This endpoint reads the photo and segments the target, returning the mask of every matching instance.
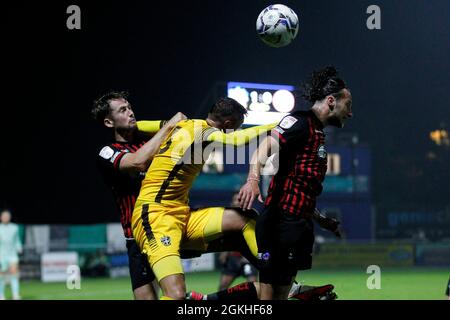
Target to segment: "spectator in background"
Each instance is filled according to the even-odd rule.
[[[100,250],[99,250],[94,253],[88,256],[86,263],[85,270],[85,274],[86,276],[95,277],[104,277],[108,276],[109,264],[109,262],[106,254]]]
[[[4,290],[7,277],[10,281],[13,300],[20,300],[19,287],[19,259],[18,254],[22,253],[22,245],[19,236],[19,229],[17,225],[11,222],[11,214],[9,210],[4,210],[1,212],[0,235],[0,300],[5,300],[5,295]]]

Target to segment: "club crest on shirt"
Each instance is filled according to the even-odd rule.
[[[170,246],[171,244],[171,238],[168,236],[162,236],[160,240],[163,245],[166,246]]]
[[[327,157],[327,153],[324,145],[320,145],[317,152],[319,158],[324,159]]]
[[[107,146],[106,146],[102,148],[99,154],[101,157],[107,160],[111,158],[113,156],[114,152],[114,151],[111,147]]]
[[[292,127],[298,120],[298,119],[292,116],[287,116],[283,118],[279,125],[282,129],[288,129]]]
[[[268,261],[270,258],[270,253],[268,252],[264,252],[266,253],[258,253],[257,258],[257,259],[265,261]]]

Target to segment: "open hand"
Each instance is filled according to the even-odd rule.
[[[251,209],[253,202],[257,197],[260,202],[264,202],[259,188],[258,182],[253,180],[248,180],[240,189],[238,198],[240,206],[244,209]]]

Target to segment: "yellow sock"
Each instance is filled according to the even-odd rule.
[[[160,299],[161,300],[175,300],[173,298],[166,296],[162,295]]]
[[[257,257],[258,251],[255,232],[256,222],[255,220],[251,219],[245,225],[242,230],[242,233],[245,240],[252,254],[256,257]]]

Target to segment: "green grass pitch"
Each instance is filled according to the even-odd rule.
[[[411,268],[381,269],[381,289],[368,289],[366,284],[369,276],[365,270],[338,270],[319,269],[307,271],[298,274],[297,280],[301,280],[310,285],[317,285],[331,283],[335,285],[335,290],[340,300],[444,300],[446,286],[450,273],[449,268],[423,268],[416,267]],[[89,279],[84,277],[81,282],[81,289],[68,290],[65,283],[42,283],[38,281],[21,281],[21,294],[23,299],[29,300],[114,300],[118,299],[122,300],[132,299],[129,278],[110,279],[106,278]],[[213,292],[217,289],[219,278],[219,272],[208,272],[191,273],[186,275],[188,290],[194,290],[207,293]],[[6,286],[6,299],[10,298],[9,286]],[[242,278],[235,280],[235,284],[246,280]]]

